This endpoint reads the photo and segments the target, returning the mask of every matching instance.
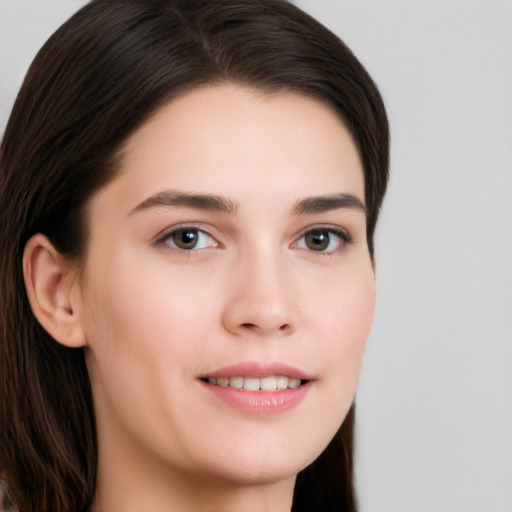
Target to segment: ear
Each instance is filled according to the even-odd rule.
[[[76,294],[78,282],[76,268],[57,251],[47,237],[41,234],[36,234],[30,238],[25,247],[23,257],[23,269],[25,285],[30,305],[35,316],[44,329],[57,341],[66,346],[74,348],[86,345],[83,329],[80,320],[80,310]]]

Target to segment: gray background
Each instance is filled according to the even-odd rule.
[[[378,306],[358,392],[357,477],[362,512],[404,511],[499,512],[512,511],[512,340],[509,321],[512,311],[512,175],[511,171],[512,123],[512,2],[508,0],[402,0],[300,0],[295,2],[336,32],[352,48],[380,86],[388,108],[392,131],[392,178],[377,235]],[[0,133],[25,72],[36,51],[55,28],[85,2],[80,0],[0,0]]]

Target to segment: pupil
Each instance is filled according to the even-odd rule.
[[[311,249],[317,251],[325,250],[329,246],[330,238],[328,232],[324,231],[318,231],[310,233],[306,236],[306,245]]]
[[[177,232],[175,236],[175,242],[177,246],[181,248],[185,248],[189,249],[194,247],[197,243],[198,236],[197,232],[190,230],[183,230]]]

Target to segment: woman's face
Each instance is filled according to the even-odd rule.
[[[320,454],[340,425],[352,401],[374,310],[375,280],[366,240],[363,172],[358,152],[346,128],[330,109],[318,101],[294,94],[267,95],[235,86],[215,86],[192,91],[165,106],[127,142],[120,175],[94,196],[90,205],[90,239],[79,292],[82,320],[87,342],[86,357],[93,390],[99,441],[99,471],[117,464],[122,473],[124,465],[136,460],[139,474],[158,468],[172,473],[238,484],[274,482],[291,478]]]

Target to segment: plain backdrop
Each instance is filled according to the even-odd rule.
[[[387,105],[392,131],[391,182],[377,234],[378,302],[376,316],[357,395],[357,478],[362,512],[406,511],[499,512],[512,511],[512,293],[512,0],[379,0],[297,0],[297,4],[335,31],[352,49],[377,81]],[[3,130],[15,96],[31,59],[50,33],[85,1],[78,0],[0,0],[0,134]]]

